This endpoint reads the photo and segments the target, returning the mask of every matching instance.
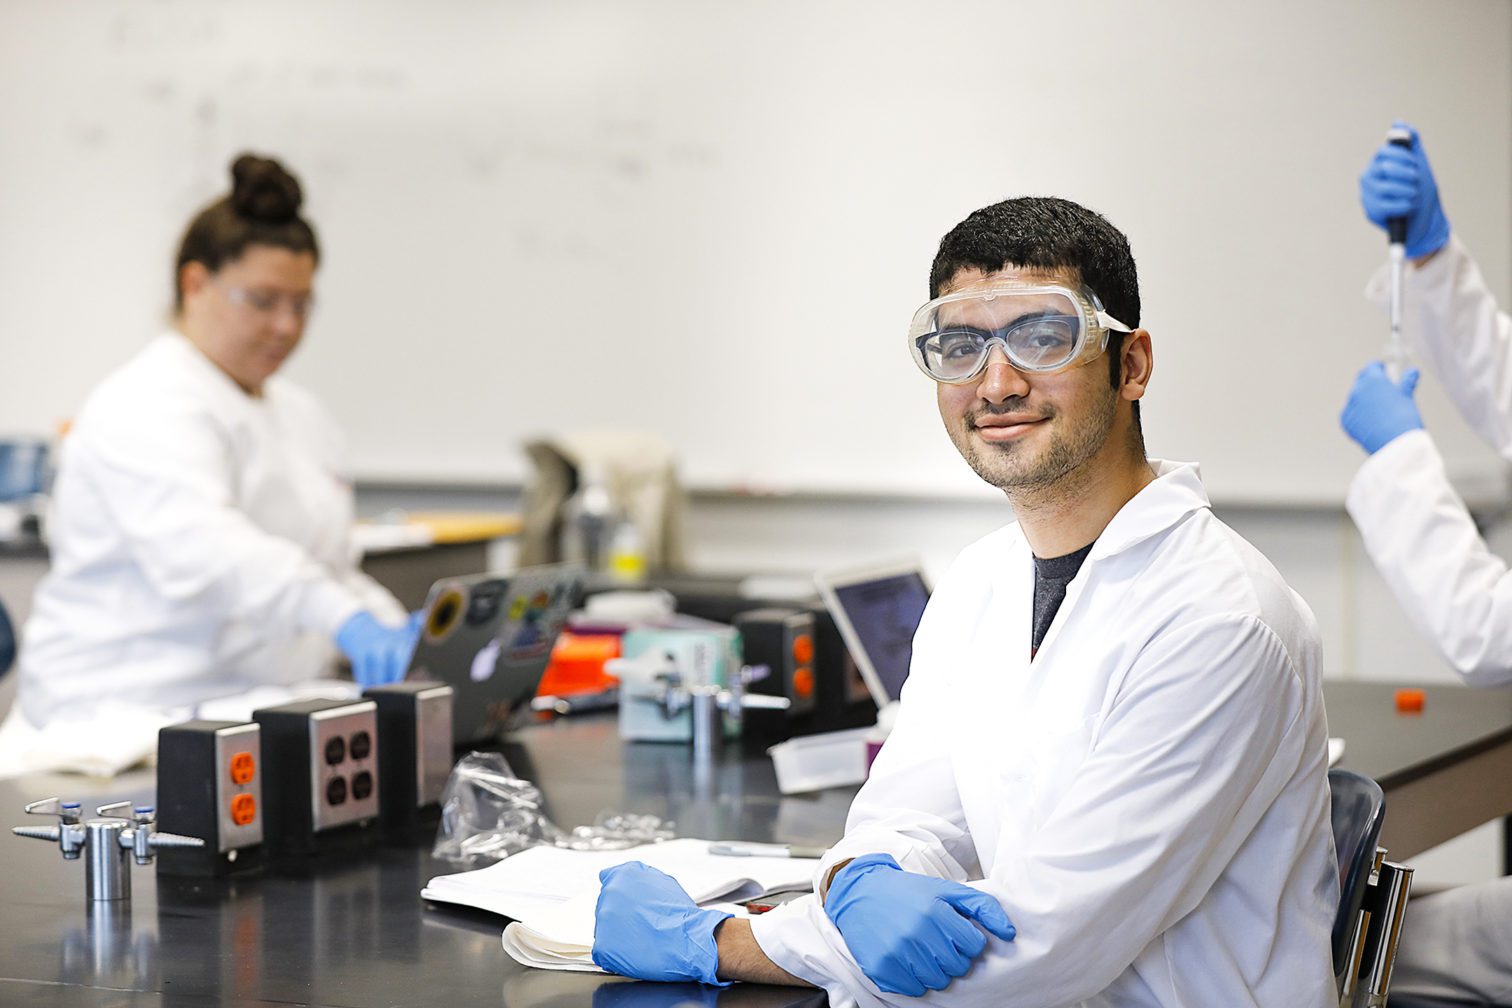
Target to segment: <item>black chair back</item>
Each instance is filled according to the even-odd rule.
[[[1374,780],[1353,771],[1336,768],[1328,770],[1331,804],[1331,821],[1339,867],[1341,900],[1332,931],[1332,951],[1335,975],[1341,990],[1347,968],[1357,918],[1367,888],[1385,810],[1385,794]]]
[[[0,677],[4,676],[10,668],[14,660],[16,652],[16,647],[14,631],[3,603],[0,601]]]

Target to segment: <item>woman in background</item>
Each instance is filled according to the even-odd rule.
[[[233,190],[194,217],[182,240],[176,262],[174,324],[93,390],[63,443],[50,520],[51,570],[40,585],[22,639],[17,703],[0,732],[0,774],[53,767],[111,772],[153,753],[159,726],[195,714],[246,718],[252,708],[291,699],[290,686],[328,671],[337,646],[350,660],[357,683],[369,685],[402,678],[416,633],[396,600],[355,567],[352,488],[340,474],[341,437],[312,394],[276,374],[299,344],[310,314],[319,250],[314,230],[300,214],[301,186],[278,162],[243,154],[232,164]]]

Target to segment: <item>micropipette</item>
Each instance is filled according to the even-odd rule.
[[[1403,296],[1407,216],[1398,216],[1387,219],[1389,247],[1390,285],[1389,315],[1390,337],[1384,356],[1384,362],[1387,375],[1393,383],[1399,381],[1406,368],[1408,358],[1402,337]],[[1390,144],[1408,149],[1412,148],[1412,135],[1407,129],[1393,126],[1388,132],[1387,139]]]

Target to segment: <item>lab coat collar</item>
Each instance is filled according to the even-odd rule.
[[[1146,486],[1118,511],[1098,538],[1086,561],[1090,564],[1103,557],[1115,555],[1171,528],[1191,512],[1210,508],[1210,501],[1202,484],[1198,464],[1149,459],[1149,463],[1157,478]]]
[[[169,329],[160,337],[160,341],[174,346],[177,353],[187,362],[187,366],[202,375],[207,383],[216,388],[218,394],[239,405],[246,405],[256,409],[261,409],[281,380],[277,374],[270,376],[264,383],[261,397],[250,395],[245,390],[202,351],[183,333],[176,329]]]

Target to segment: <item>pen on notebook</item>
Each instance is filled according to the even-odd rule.
[[[825,848],[799,846],[784,844],[740,842],[716,842],[709,845],[708,853],[712,855],[743,857],[769,857],[820,858],[827,852]]]

